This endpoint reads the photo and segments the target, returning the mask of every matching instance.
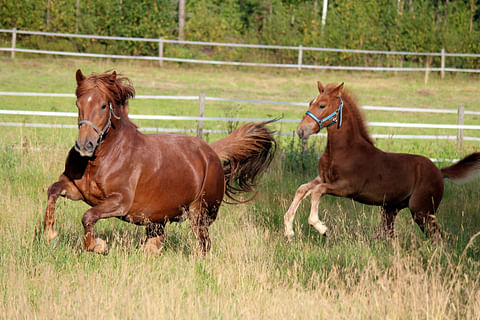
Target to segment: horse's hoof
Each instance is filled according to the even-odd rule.
[[[55,249],[57,247],[58,243],[58,238],[54,238],[56,239],[52,239],[54,240],[49,242],[50,243],[50,247],[53,249]]]
[[[98,254],[107,255],[108,253],[108,247],[106,243],[107,242],[100,238],[95,238],[95,245],[92,251]]]
[[[149,238],[145,244],[143,249],[146,254],[152,256],[159,256],[161,253],[163,248],[163,244],[162,246],[160,242],[155,239],[151,238],[150,240]]]
[[[327,235],[329,232],[328,226],[327,228],[323,223],[318,223],[320,224],[315,225],[315,227],[320,234],[324,236],[328,236]]]
[[[286,233],[285,235],[285,239],[287,243],[288,243],[292,242],[294,237],[294,233],[292,232],[290,233]]]
[[[57,231],[52,228],[49,228],[45,233],[45,238],[48,243],[49,243],[54,239],[56,239],[58,235]],[[56,244],[55,245],[56,247]]]

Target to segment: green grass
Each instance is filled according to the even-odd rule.
[[[344,81],[348,89],[355,93],[361,105],[375,105],[455,109],[461,104],[468,110],[480,111],[480,102],[478,98],[478,77],[459,74],[449,75],[444,81],[432,75],[428,84],[424,85],[422,73],[404,73],[396,76],[392,73],[363,73],[306,71],[246,68],[223,68],[208,66],[176,65],[168,64],[161,69],[156,63],[103,60],[88,60],[53,58],[20,59],[12,60],[6,56],[0,60],[0,91],[9,91],[74,93],[76,83],[74,77],[76,69],[81,68],[85,74],[114,69],[132,79],[138,95],[198,95],[202,92],[209,96],[304,102],[308,102],[317,94],[316,81],[320,80],[324,83]],[[231,117],[282,118],[300,119],[306,108],[278,105],[250,104],[246,103],[208,102],[204,116]],[[135,99],[130,102],[131,114],[189,115],[198,116],[198,101],[149,100]],[[1,96],[0,108],[9,109],[77,112],[72,98],[26,97],[15,97]],[[450,154],[456,154],[455,141],[435,141],[423,140],[398,142],[390,139],[378,139],[378,147],[389,151],[414,152],[437,158],[446,150]],[[456,115],[371,111],[366,111],[365,115],[368,121],[393,121],[456,124]],[[456,130],[392,128],[371,127],[371,133],[398,134],[456,135]],[[12,116],[2,116],[2,121],[76,124],[74,118],[63,118]],[[196,123],[185,121],[136,120],[140,127],[162,127],[195,128]],[[206,121],[204,128],[226,130],[230,123]],[[296,124],[276,124],[275,130],[294,133]],[[480,116],[466,115],[465,124],[478,124]],[[464,150],[470,152],[475,149],[476,142],[466,142]],[[480,137],[480,130],[466,130],[464,135]],[[34,130],[38,136],[48,135],[48,130]],[[414,150],[404,147],[418,145]],[[217,139],[219,135],[213,135],[211,139]]]
[[[96,225],[96,233],[107,241],[110,250],[106,257],[84,252],[81,219],[87,204],[60,199],[56,209],[57,229],[59,233],[55,248],[43,241],[41,228],[48,186],[57,179],[63,168],[66,152],[76,138],[76,130],[14,128],[0,127],[0,234],[0,318],[129,318],[287,318],[380,319],[389,318],[478,319],[480,315],[480,239],[476,236],[480,230],[480,179],[461,186],[445,181],[445,194],[436,217],[445,235],[443,242],[436,243],[420,232],[406,209],[400,212],[396,225],[397,238],[378,242],[375,237],[380,218],[378,208],[359,204],[347,199],[326,196],[320,202],[320,217],[332,231],[328,238],[321,237],[308,224],[309,198],[301,204],[294,222],[296,237],[292,243],[283,240],[283,217],[298,186],[316,177],[317,155],[323,147],[324,139],[311,139],[306,152],[297,138],[280,137],[278,154],[262,180],[257,198],[249,205],[223,206],[211,229],[213,250],[204,258],[196,258],[194,238],[187,222],[167,225],[165,247],[161,257],[148,257],[141,249],[145,237],[144,229],[115,219],[101,220]],[[95,61],[62,59],[18,59],[13,62],[3,57],[0,61],[0,91],[74,92],[74,71],[79,67],[86,73],[114,68],[132,78],[138,94],[194,95],[202,91],[211,96],[297,101],[308,101],[316,94],[315,81],[334,82],[345,81],[363,104],[449,108],[459,103],[472,104],[471,110],[480,110],[478,98],[478,78],[458,76],[441,80],[433,77],[426,88],[422,76],[413,74],[327,73],[167,65],[161,69],[153,64],[102,60]],[[420,153],[439,158],[459,157],[478,149],[478,144],[466,144],[458,150],[453,142],[437,141],[411,141],[385,139],[376,142],[384,150]],[[32,109],[74,111],[73,99],[0,98],[0,109]],[[196,114],[196,103],[132,100],[131,113]],[[248,116],[271,114],[275,118],[278,106],[242,105],[238,108]],[[228,110],[215,105],[209,111],[213,116],[232,111],[236,106],[227,105]],[[430,115],[419,114],[412,122],[444,122],[442,118],[430,119]],[[282,107],[288,118],[300,117],[304,111]],[[365,113],[370,121],[378,121],[387,115],[380,113]],[[423,90],[432,92],[428,99],[416,92]],[[16,121],[39,122],[43,119],[22,118]],[[398,120],[407,121],[409,114],[397,114]],[[209,135],[211,141],[219,136]]]

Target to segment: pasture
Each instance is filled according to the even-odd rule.
[[[256,199],[247,205],[222,205],[217,219],[211,226],[212,251],[204,258],[196,257],[194,237],[187,222],[167,225],[165,246],[160,257],[147,256],[140,248],[145,238],[145,229],[115,219],[99,220],[95,232],[107,241],[110,253],[104,257],[83,250],[83,230],[80,218],[88,205],[61,199],[57,202],[56,223],[59,237],[54,247],[42,240],[42,223],[47,197],[47,188],[62,172],[67,151],[76,139],[76,130],[0,126],[0,317],[5,319],[124,318],[205,318],[386,319],[480,319],[480,178],[462,186],[445,181],[445,193],[436,218],[445,236],[439,244],[424,236],[414,223],[407,209],[400,212],[396,225],[396,238],[377,241],[375,237],[380,218],[379,208],[327,196],[320,201],[320,217],[331,230],[329,237],[323,238],[307,223],[309,198],[301,204],[294,223],[295,239],[287,244],[283,237],[283,217],[298,186],[314,178],[317,173],[317,155],[323,150],[325,138],[311,138],[306,149],[296,137],[280,137],[276,158],[261,180]],[[201,91],[210,96],[302,102],[308,102],[317,94],[316,82],[345,82],[346,88],[356,95],[361,105],[374,105],[454,109],[463,104],[467,110],[480,111],[479,77],[449,74],[443,81],[431,74],[428,85],[424,85],[423,74],[325,72],[176,65],[167,64],[163,69],[152,63],[119,61],[22,57],[12,61],[4,55],[0,60],[0,91],[73,93],[75,89],[75,71],[80,67],[85,74],[113,69],[131,78],[138,95],[198,95]],[[478,142],[465,142],[460,150],[454,141],[377,139],[377,146],[386,151],[418,153],[433,158],[459,158],[480,149]],[[306,110],[301,107],[228,103],[207,103],[205,116],[300,118]],[[0,109],[59,111],[76,112],[73,98],[0,97]],[[134,100],[130,102],[130,114],[198,115],[198,101]],[[456,117],[450,114],[363,112],[369,121],[394,121],[456,124]],[[59,123],[76,124],[76,119],[2,116],[0,121]],[[142,127],[162,127],[195,128],[191,122],[134,121]],[[423,129],[383,128],[370,128],[370,133],[424,133]],[[275,124],[274,130],[294,132],[295,125]],[[206,127],[223,129],[236,123],[206,123]],[[455,130],[435,129],[428,134],[456,134]],[[464,124],[480,124],[479,116],[468,116]],[[213,141],[222,135],[210,134],[205,139]],[[478,130],[464,135],[480,136]]]

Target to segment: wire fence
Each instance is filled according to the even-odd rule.
[[[0,33],[11,33],[11,47],[0,47],[0,51],[11,52],[11,57],[15,58],[15,52],[39,54],[97,58],[129,59],[158,61],[161,66],[165,61],[174,62],[237,66],[266,67],[308,69],[338,70],[361,71],[391,71],[400,72],[423,71],[427,80],[429,72],[440,72],[443,79],[445,72],[480,73],[480,69],[446,67],[445,57],[480,58],[480,54],[470,53],[447,53],[444,48],[439,52],[425,52],[391,51],[335,48],[327,48],[295,46],[264,45],[258,44],[246,44],[215,42],[193,41],[184,41],[158,38],[124,37],[59,33],[19,30],[14,29],[0,29]],[[18,48],[16,43],[18,34],[27,35],[105,40],[149,42],[158,44],[158,56],[137,56],[114,54],[90,53],[59,51]],[[199,46],[260,49],[281,50],[290,50],[297,51],[297,63],[266,63],[193,59],[177,57],[164,57],[164,44],[194,45]],[[303,64],[303,53],[306,51],[386,55],[417,56],[440,57],[440,66],[434,68],[430,64],[432,59],[427,59],[424,67],[350,66],[323,65]]]

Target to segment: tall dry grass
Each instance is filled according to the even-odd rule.
[[[282,140],[275,160],[259,188],[259,194],[253,203],[243,206],[222,206],[218,218],[211,227],[213,249],[206,258],[196,258],[194,239],[188,223],[167,225],[164,253],[159,257],[148,257],[140,250],[144,239],[144,229],[114,219],[99,221],[95,231],[107,241],[110,248],[109,256],[100,256],[84,252],[81,217],[88,205],[59,199],[56,214],[59,235],[54,248],[43,241],[41,226],[46,203],[46,189],[61,174],[67,151],[75,139],[76,132],[68,130],[0,128],[0,319],[66,319],[210,318],[381,319],[480,319],[480,235],[480,180],[461,186],[446,181],[445,195],[436,217],[445,235],[443,242],[436,243],[425,237],[413,223],[408,210],[402,211],[397,219],[395,240],[380,241],[374,240],[379,221],[379,210],[344,199],[329,197],[321,198],[320,215],[332,231],[329,238],[320,237],[307,223],[309,200],[301,205],[294,224],[296,239],[287,245],[283,238],[283,217],[298,186],[316,176],[316,156],[322,148],[322,140],[311,141],[305,153],[297,140]],[[0,60],[0,87],[5,91],[74,92],[74,71],[79,68],[88,73],[114,68],[132,78],[139,94],[159,94],[186,95],[204,92],[211,96],[244,97],[272,100],[307,101],[315,94],[315,81],[334,82],[345,81],[363,104],[453,108],[462,103],[472,110],[479,109],[477,78],[458,75],[442,80],[434,77],[426,87],[422,76],[413,74],[394,77],[390,74],[277,71],[254,69],[168,66],[159,70],[152,64],[106,60],[48,59]],[[438,158],[454,158],[479,149],[473,142],[465,143],[463,149],[457,150],[454,143],[442,141],[408,141],[385,139],[378,142],[387,151],[419,153]],[[75,111],[72,100],[18,98],[1,98],[1,108],[32,108],[54,111]],[[305,111],[281,106],[231,105],[231,112],[235,115],[298,118]],[[133,100],[131,106],[133,113],[198,112],[195,104],[162,103],[156,104]],[[402,122],[444,122],[448,119],[429,115],[401,114]],[[366,113],[369,121],[389,121],[392,114]],[[225,116],[225,108],[213,104],[208,106],[212,116]],[[51,121],[40,119],[5,117],[4,121]],[[466,123],[474,125],[477,118],[469,117]]]
[[[451,191],[447,193],[439,213],[439,220],[447,235],[442,243],[436,243],[425,237],[412,222],[408,212],[401,213],[397,225],[397,238],[386,241],[373,241],[379,220],[377,208],[355,204],[347,200],[326,197],[321,203],[321,214],[333,232],[327,240],[317,235],[306,223],[308,203],[301,206],[295,223],[296,239],[288,245],[283,239],[283,215],[298,185],[315,173],[315,158],[299,154],[294,147],[280,150],[272,167],[264,178],[255,203],[239,206],[222,206],[218,218],[211,227],[213,249],[206,258],[198,258],[194,252],[194,238],[187,222],[167,226],[165,249],[161,257],[147,257],[140,248],[144,238],[144,229],[112,219],[98,222],[96,232],[108,241],[110,248],[109,256],[101,256],[85,252],[82,245],[81,216],[88,206],[60,199],[56,212],[59,237],[55,248],[42,241],[41,224],[46,201],[46,189],[60,174],[66,152],[64,146],[51,141],[44,145],[31,136],[29,148],[22,148],[22,141],[2,142],[0,149],[0,261],[0,317],[7,319],[61,319],[70,318],[93,319],[185,318],[192,319],[216,318],[233,319],[244,318],[347,319],[480,319],[479,248],[479,180],[463,187],[447,186]]]

